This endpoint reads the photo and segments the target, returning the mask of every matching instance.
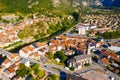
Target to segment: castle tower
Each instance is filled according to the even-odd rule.
[[[86,51],[87,56],[88,55],[92,54],[91,53],[90,45],[88,41]]]

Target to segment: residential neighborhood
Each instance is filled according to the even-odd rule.
[[[120,0],[12,0],[0,0],[0,80],[120,80]]]
[[[104,69],[106,70],[107,69],[112,72],[114,73],[119,75],[119,71],[120,67],[119,63],[120,59],[119,54],[118,54],[114,51],[108,48],[105,48],[103,47],[104,43],[103,41],[96,42],[96,41],[89,39],[85,37],[81,37],[63,36],[57,36],[49,42],[35,42],[29,45],[24,47],[19,50],[19,53],[13,53],[4,60],[1,65],[1,71],[2,75],[6,76],[9,80],[10,79],[14,78],[14,76],[17,77],[16,74],[17,76],[16,72],[19,67],[21,63],[25,64],[25,66],[29,67],[33,64],[30,63],[36,63],[41,65],[41,66],[45,64],[48,65],[52,63],[45,62],[45,63],[42,62],[41,57],[48,58],[47,62],[49,60],[49,55],[46,53],[51,51],[52,55],[55,55],[57,51],[58,52],[60,51],[64,53],[64,55],[68,57],[67,62],[67,64],[66,64],[63,62],[62,62],[66,68],[61,69],[58,73],[57,73],[53,71],[53,73],[58,74],[60,75],[60,71],[65,70],[66,73],[69,73],[80,72],[78,71],[86,68],[86,69],[90,66],[92,66],[96,64],[101,67],[102,67],[104,72],[105,72]],[[61,59],[59,56],[56,60],[56,58],[53,59],[56,61],[55,65],[61,66],[60,64],[56,64],[57,63],[61,63]],[[104,73],[110,75],[116,80],[120,77],[112,76],[111,73]],[[89,68],[93,71],[99,70],[99,67],[96,69]],[[111,80],[108,75],[108,79],[105,80]],[[84,73],[84,75],[88,73],[89,72]],[[46,67],[47,69],[47,66],[43,66]],[[87,77],[84,78],[88,79]],[[57,67],[56,67],[56,68],[60,69]],[[46,68],[45,71],[47,71]],[[102,71],[101,74],[102,76]],[[99,75],[100,77],[100,72]],[[98,52],[99,50],[99,54]],[[46,56],[47,54],[48,56]],[[97,59],[97,63],[96,61]],[[82,76],[82,73],[81,74]]]

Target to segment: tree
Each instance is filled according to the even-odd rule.
[[[111,36],[110,32],[106,31],[107,32],[103,33],[103,37],[106,39],[111,39]]]
[[[54,74],[52,74],[51,77],[52,80],[56,80],[56,75]]]
[[[120,30],[115,31],[111,32],[105,31],[107,32],[103,33],[103,38],[107,39],[118,38],[120,37]]]
[[[20,75],[21,77],[25,77],[26,75],[30,75],[31,71],[31,70],[22,63],[21,63],[19,68],[16,72],[16,74]]]
[[[58,58],[62,61],[60,62],[65,62],[67,60],[67,56],[65,56],[65,55],[62,51],[58,51],[54,54],[54,58]]]
[[[75,22],[77,22],[79,18],[79,14],[77,12],[73,12],[73,14],[72,14],[75,20]]]
[[[48,52],[46,53],[50,59],[54,58],[54,54],[53,56],[52,52]]]

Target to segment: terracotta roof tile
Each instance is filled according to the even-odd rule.
[[[10,60],[9,59],[5,59],[3,63],[6,64],[10,63]]]
[[[106,58],[102,58],[101,60],[104,64],[109,65],[110,63],[108,59]]]
[[[15,72],[14,68],[10,67],[7,69],[10,73],[14,73]]]

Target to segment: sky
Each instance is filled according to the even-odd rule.
[[[120,8],[120,0],[102,0],[103,6],[119,6]]]

